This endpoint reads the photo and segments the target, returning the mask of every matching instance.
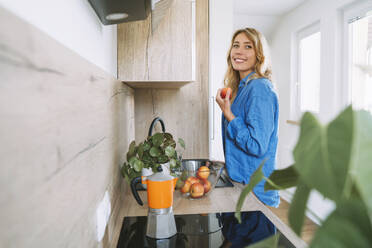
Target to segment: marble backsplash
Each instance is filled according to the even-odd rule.
[[[133,90],[31,25],[3,9],[0,8],[0,175],[0,247],[113,247],[117,241],[121,223],[117,218],[124,198],[122,193],[125,186],[119,171],[120,166],[125,159],[125,155],[129,142],[134,139],[134,94]],[[96,210],[106,191],[108,192],[111,200],[111,215],[102,242],[97,242],[96,223]]]

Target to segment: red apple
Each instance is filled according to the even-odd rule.
[[[204,193],[208,193],[209,192],[211,188],[211,184],[210,181],[209,181],[206,179],[202,179],[201,182],[203,185],[204,189]]]
[[[230,91],[230,95],[229,99],[233,98],[232,97],[232,92],[231,88],[227,87],[225,89],[224,87],[221,91],[220,95],[223,100],[226,96],[227,94],[228,89]]]
[[[184,184],[180,190],[183,194],[184,192],[184,194],[189,192],[192,185],[191,184],[189,181],[185,181]]]
[[[203,166],[199,167],[199,168],[197,172],[197,177],[201,179],[206,179],[208,178],[210,173],[210,169],[206,166]]]
[[[191,185],[190,194],[192,198],[199,198],[203,196],[204,194],[204,188],[203,184],[198,182],[199,183],[195,183]]]
[[[190,177],[185,181],[189,181],[191,185],[195,183],[199,183],[200,181],[200,179],[196,177],[190,176],[192,177]]]

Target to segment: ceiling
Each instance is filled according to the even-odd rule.
[[[234,0],[234,12],[239,14],[260,15],[272,15],[277,16],[282,15],[295,8],[307,0],[249,0]]]
[[[249,27],[255,28],[264,34],[270,44],[270,40],[273,38],[274,32],[282,16],[294,9],[303,3],[308,0],[234,0],[234,29]]]

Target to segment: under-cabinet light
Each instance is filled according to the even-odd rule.
[[[114,21],[123,19],[128,18],[129,15],[126,13],[113,13],[106,15],[106,17],[105,18],[110,21]]]

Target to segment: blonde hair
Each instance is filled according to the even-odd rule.
[[[266,78],[271,80],[271,73],[272,75],[271,66],[271,61],[269,53],[269,47],[267,42],[264,36],[258,31],[253,28],[238,29],[233,35],[230,47],[228,51],[227,60],[228,68],[225,74],[224,82],[225,87],[230,87],[232,90],[233,101],[235,97],[238,89],[240,79],[239,72],[233,69],[231,61],[231,51],[235,37],[241,33],[244,33],[247,37],[253,44],[256,56],[256,63],[254,67],[254,73],[249,78],[249,80],[256,78]]]

